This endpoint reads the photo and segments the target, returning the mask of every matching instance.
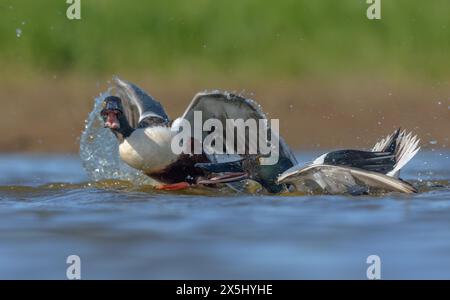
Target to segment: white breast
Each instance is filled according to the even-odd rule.
[[[137,129],[119,145],[119,153],[122,160],[133,168],[141,170],[147,173],[160,170],[176,160],[178,156],[171,149],[171,141],[174,134],[168,127],[151,127],[145,128]]]

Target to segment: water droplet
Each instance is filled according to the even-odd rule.
[[[22,30],[19,28],[17,28],[16,31],[16,37],[19,38],[22,36]]]
[[[88,176],[93,180],[113,179],[128,180],[138,184],[153,184],[152,180],[141,172],[133,169],[120,160],[118,152],[118,144],[116,139],[109,130],[103,128],[99,114],[102,108],[103,99],[110,94],[104,93],[95,99],[93,108],[88,117],[86,125],[80,139],[80,157],[84,168]]]
[[[436,140],[432,140],[428,142],[432,145],[436,145],[438,142]]]

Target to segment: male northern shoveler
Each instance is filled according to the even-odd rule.
[[[122,80],[116,77],[114,81],[116,95],[107,97],[104,101],[101,113],[105,126],[111,130],[119,141],[119,153],[122,160],[133,168],[140,170],[160,183],[159,188],[169,190],[182,189],[192,185],[213,185],[226,183],[238,189],[242,180],[251,179],[260,183],[268,192],[275,193],[291,190],[313,193],[317,192],[334,194],[341,193],[360,194],[378,190],[410,193],[417,192],[413,186],[398,178],[400,169],[410,161],[419,150],[417,137],[399,130],[376,144],[372,151],[348,150],[339,150],[322,155],[311,164],[304,166],[299,166],[293,153],[281,137],[276,137],[279,144],[279,160],[273,165],[260,164],[261,153],[251,154],[212,154],[202,150],[200,154],[173,153],[171,146],[172,140],[179,131],[177,119],[171,123],[162,105],[134,84]],[[266,116],[255,101],[225,92],[214,91],[198,93],[180,119],[194,125],[194,112],[201,111],[204,121],[213,118],[222,121],[223,136],[227,135],[225,119],[260,120],[267,120]],[[192,137],[188,148],[200,142]],[[237,138],[243,138],[248,149],[248,133],[244,131],[246,136]]]
[[[279,161],[272,165],[263,165],[258,163],[262,153],[244,155],[210,154],[203,151],[199,154],[175,154],[171,147],[172,138],[178,133],[178,121],[171,122],[160,103],[155,100],[134,84],[122,80],[117,77],[113,79],[116,96],[109,96],[104,100],[101,115],[104,121],[104,126],[110,129],[119,141],[119,153],[122,160],[133,168],[140,170],[152,178],[160,182],[159,188],[168,190],[185,188],[191,185],[213,185],[221,183],[229,183],[237,188],[238,182],[248,178],[256,180],[269,192],[281,192],[286,185],[277,183],[277,176],[297,163],[293,154],[283,140],[279,137]],[[230,93],[215,91],[198,93],[179,120],[186,120],[194,125],[194,112],[201,111],[204,121],[213,118],[224,122],[222,128],[224,137],[226,128],[225,119],[241,119],[245,121],[250,119],[261,120],[267,119],[256,102]],[[189,147],[199,142],[192,138]],[[219,175],[211,171],[221,168]],[[248,150],[248,137],[245,141]]]

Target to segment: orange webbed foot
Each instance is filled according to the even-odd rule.
[[[156,186],[155,188],[158,190],[165,190],[169,191],[182,190],[187,188],[191,185],[189,183],[185,182],[178,182],[180,183],[170,184],[161,184]]]

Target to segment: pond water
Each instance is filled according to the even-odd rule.
[[[128,181],[111,181],[90,182],[78,156],[68,155],[0,155],[0,278],[66,279],[67,256],[74,254],[81,258],[82,279],[117,279],[267,279],[366,278],[367,256],[375,254],[381,258],[381,276],[386,279],[409,278],[450,278],[450,152],[423,151],[406,168],[403,177],[413,182],[422,191],[416,195],[404,195],[394,194],[372,197],[237,194],[226,190],[189,190],[181,193],[157,192],[149,186],[136,186]],[[298,156],[299,161],[309,161],[318,153],[303,153]]]

